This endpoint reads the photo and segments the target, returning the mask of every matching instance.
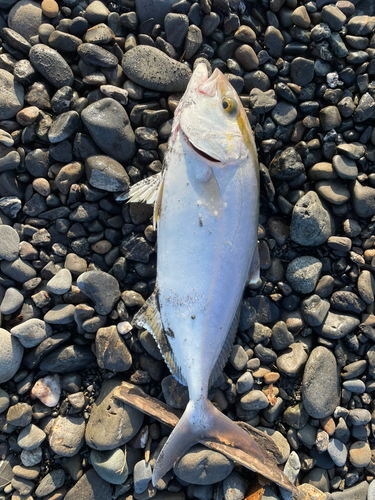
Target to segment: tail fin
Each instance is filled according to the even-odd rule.
[[[264,455],[261,449],[251,436],[213,406],[213,404],[207,399],[202,401],[194,402],[190,400],[183,415],[177,425],[173,430],[158,457],[153,472],[152,481],[154,486],[193,445],[205,440],[217,441],[240,449],[249,454],[255,456],[263,463],[264,461]]]

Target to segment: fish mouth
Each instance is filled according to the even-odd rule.
[[[203,150],[199,148],[194,144],[193,143],[182,129],[181,130],[181,131],[186,141],[191,148],[201,157],[211,162],[217,163],[221,163],[221,160],[210,155],[206,152]]]

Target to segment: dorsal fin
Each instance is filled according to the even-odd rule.
[[[170,346],[169,340],[164,331],[161,317],[158,303],[157,292],[153,292],[153,294],[149,297],[145,303],[135,315],[132,322],[135,326],[146,329],[153,337],[156,342],[163,357],[169,369],[176,379],[182,384],[186,386],[187,384],[176,361]]]
[[[222,372],[227,361],[229,357],[233,344],[236,335],[239,322],[242,303],[242,300],[240,302],[233,320],[225,342],[222,349],[221,353],[216,363],[210,376],[209,383],[210,388]]]

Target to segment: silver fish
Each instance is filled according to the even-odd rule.
[[[177,380],[188,387],[190,400],[180,421],[169,437],[155,464],[152,481],[154,486],[190,447],[204,439],[218,440],[241,449],[264,461],[262,450],[247,433],[214,407],[207,397],[208,389],[221,373],[230,353],[238,324],[243,291],[246,284],[259,279],[259,260],[257,250],[257,239],[259,192],[259,171],[253,135],[240,99],[228,81],[217,68],[209,78],[206,66],[202,63],[197,65],[185,93],[176,110],[162,173],[148,178],[132,187],[128,195],[117,198],[154,203],[154,222],[158,229],[157,252],[157,283],[153,294],[137,314],[134,321],[137,326],[146,328],[153,335],[170,370]]]

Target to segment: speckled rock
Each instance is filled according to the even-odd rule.
[[[153,90],[167,92],[182,92],[185,90],[191,75],[191,70],[185,65],[170,58],[160,50],[153,47],[140,45],[125,53],[122,63],[122,67],[127,77],[136,83],[146,88]]]
[[[335,408],[339,405],[340,399],[340,395],[339,372],[335,357],[330,350],[322,346],[318,346],[312,351],[306,364],[303,377],[302,388],[304,407],[311,417],[316,418],[323,418],[332,414]]]

